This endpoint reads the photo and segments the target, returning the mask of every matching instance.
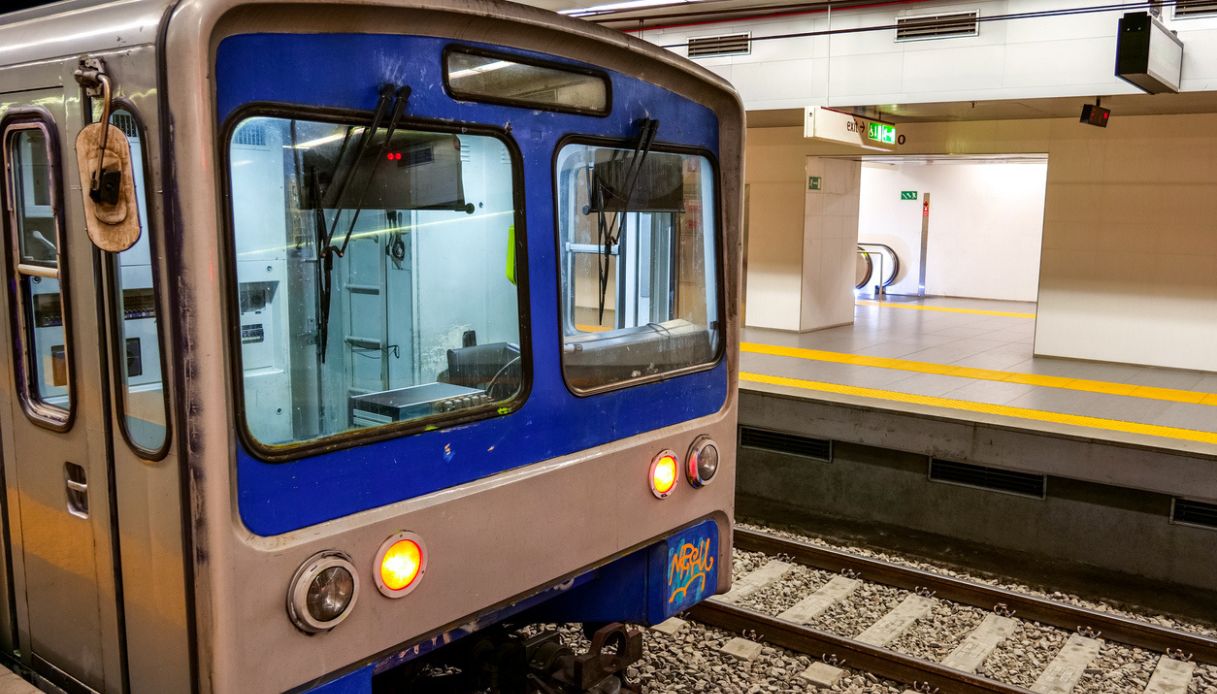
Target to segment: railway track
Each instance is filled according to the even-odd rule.
[[[1148,694],[1186,694],[1197,664],[1217,665],[1217,639],[971,581],[963,580],[739,527],[735,533],[736,549],[775,557],[736,581],[732,591],[694,607],[689,616],[700,623],[751,638],[737,637],[728,642],[722,650],[746,659],[765,643],[806,654],[816,660],[802,675],[810,683],[828,687],[842,676],[846,665],[908,686],[907,692],[977,692],[1063,694],[1073,691],[1084,675],[1094,672],[1093,662],[1106,641],[1157,653],[1158,658],[1144,691]],[[1067,640],[1029,688],[977,674],[984,662],[1019,627],[1019,619],[1070,632]],[[888,648],[920,620],[927,617],[937,601],[983,609],[988,614],[942,662],[911,656]],[[808,626],[829,609],[846,600],[864,582],[910,591],[896,607],[852,638]],[[740,605],[746,598],[778,582],[800,565],[837,575],[776,616]]]

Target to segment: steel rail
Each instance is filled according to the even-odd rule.
[[[1057,627],[1100,636],[1109,640],[1174,656],[1193,657],[1198,663],[1217,664],[1217,639],[992,586],[942,575],[918,569],[742,528],[734,530],[735,547],[740,550],[786,555],[798,563],[815,568],[835,572],[846,570],[858,573],[862,579],[908,590],[932,591],[936,597]]]
[[[735,633],[755,631],[757,640],[823,659],[830,664],[855,668],[922,689],[964,694],[1030,694],[1029,690],[951,668],[939,664],[780,619],[746,608],[727,603],[718,598],[713,598],[697,605],[690,610],[690,616],[701,623]]]

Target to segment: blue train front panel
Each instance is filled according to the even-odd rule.
[[[241,521],[257,535],[275,535],[717,412],[726,402],[728,378],[720,336],[691,373],[589,394],[578,393],[562,370],[564,341],[556,225],[555,160],[560,150],[603,141],[608,157],[633,151],[642,121],[657,123],[653,161],[677,148],[708,189],[716,186],[717,120],[711,110],[641,80],[606,72],[613,106],[605,116],[454,99],[445,88],[444,56],[452,41],[406,35],[240,35],[223,40],[217,56],[218,116],[227,135],[243,374],[240,380],[244,437],[236,460]],[[300,230],[319,218],[336,246],[346,236],[359,195],[349,186],[340,219],[308,198],[325,184],[308,180],[309,156],[320,146],[357,148],[359,131],[343,142],[348,124],[366,125],[384,85],[411,86],[399,129],[426,133],[393,143],[408,146],[429,136],[455,149],[463,126],[477,153],[513,164],[481,175],[515,177],[511,200],[490,212],[501,234],[470,237],[497,253],[468,264],[460,258],[477,250],[460,237],[425,257],[427,238],[479,216],[479,210],[395,210],[393,221],[382,222],[385,210],[362,209],[346,251],[331,274],[325,370],[344,360],[345,382],[331,385],[298,378],[302,362],[316,367],[318,310],[308,307],[293,317],[291,303],[309,300],[324,280],[292,281],[319,264],[315,229]],[[424,344],[408,344],[409,335],[395,333],[395,324],[424,324],[427,303],[457,296],[490,276],[516,300],[485,308],[518,314],[518,333],[489,337],[521,357],[522,393],[504,401],[497,412],[403,428],[383,439],[375,424],[395,415],[390,401],[361,411],[347,404],[362,396],[401,389],[435,377],[418,372],[447,366],[443,353],[479,336],[487,320],[460,318],[443,324],[449,332]],[[434,259],[447,281],[431,294],[416,276],[405,289],[407,275],[428,273]],[[289,219],[267,224],[266,199],[277,208],[288,197]],[[711,285],[717,285],[717,248],[700,254]],[[296,77],[302,64],[331,66],[311,73],[306,89]],[[307,387],[341,392],[318,404],[305,394]],[[495,205],[467,189],[460,205]],[[714,209],[704,209],[707,243],[713,245]],[[505,258],[515,252],[515,285],[506,282]],[[326,416],[344,420],[330,427],[311,421]],[[592,287],[586,303],[598,309],[598,288]],[[577,257],[580,264],[601,262],[596,253]],[[720,317],[698,317],[722,332]],[[381,223],[409,239],[371,229]],[[365,156],[380,153],[374,142]]]

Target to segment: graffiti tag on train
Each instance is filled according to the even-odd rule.
[[[715,559],[711,551],[711,538],[705,537],[698,540],[697,544],[685,541],[677,548],[669,551],[670,556],[668,577],[669,597],[668,604],[677,603],[678,598],[683,601],[688,600],[690,587],[697,585],[693,600],[700,600],[706,588],[708,574],[713,570]]]

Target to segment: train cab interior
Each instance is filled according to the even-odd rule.
[[[517,194],[512,155],[503,139],[492,135],[403,129],[392,123],[370,135],[368,127],[349,123],[258,116],[243,120],[232,133],[229,148],[241,323],[240,332],[248,426],[257,442],[272,445],[323,437],[359,427],[416,419],[510,400],[521,389],[520,302],[514,255]]]

